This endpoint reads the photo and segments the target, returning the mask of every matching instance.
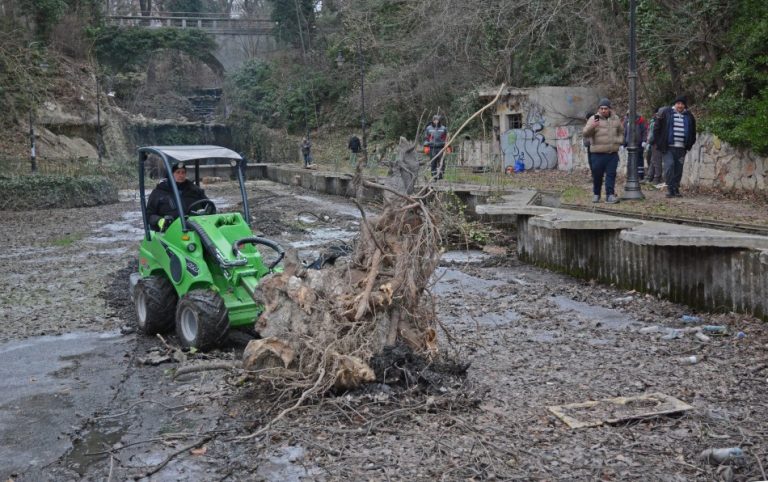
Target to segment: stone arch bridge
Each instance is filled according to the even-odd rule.
[[[226,71],[237,69],[244,61],[253,58],[267,57],[278,49],[273,33],[274,22],[265,18],[233,18],[227,14],[172,12],[163,12],[150,15],[124,15],[112,14],[107,17],[108,23],[122,27],[160,28],[201,29],[212,35],[219,46],[212,57],[204,61],[221,76]]]

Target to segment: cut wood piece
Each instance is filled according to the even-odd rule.
[[[273,337],[263,339],[251,340],[246,347],[243,354],[243,368],[247,370],[260,370],[276,368],[282,368],[287,369],[291,367],[296,357],[296,352],[289,342]]]
[[[550,411],[570,427],[574,429],[599,426],[605,424],[615,424],[628,421],[657,416],[666,415],[692,410],[693,407],[671,396],[661,393],[653,393],[634,397],[620,397],[548,407]]]
[[[373,369],[366,363],[362,360],[353,356],[336,354],[338,362],[338,369],[336,373],[334,387],[341,390],[354,389],[365,383],[369,383],[375,381],[375,375]]]

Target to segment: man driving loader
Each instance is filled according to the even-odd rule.
[[[150,194],[147,204],[147,213],[150,226],[156,231],[164,231],[168,226],[178,215],[178,210],[176,206],[170,181],[166,178],[160,181]],[[184,213],[187,213],[188,207],[197,201],[208,199],[203,190],[186,178],[186,169],[183,163],[176,162],[172,166],[173,177],[179,191]]]

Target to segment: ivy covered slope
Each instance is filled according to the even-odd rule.
[[[717,74],[724,80],[722,88],[712,94],[706,103],[709,108],[705,122],[705,126],[725,140],[737,146],[750,148],[763,155],[768,155],[768,138],[765,134],[768,121],[768,3],[763,0],[740,0],[733,24],[725,41],[726,47],[730,54],[718,63]]]
[[[22,210],[85,207],[114,203],[118,201],[118,191],[115,185],[106,177],[98,176],[87,176],[77,177],[67,176],[37,175],[35,176],[24,176],[0,177],[0,190],[3,194],[3,202],[0,206],[0,210]]]

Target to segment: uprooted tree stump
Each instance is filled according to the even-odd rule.
[[[368,362],[388,345],[405,344],[415,352],[430,356],[437,352],[435,310],[427,287],[439,261],[440,236],[435,212],[429,205],[434,193],[426,188],[418,195],[411,194],[418,165],[414,146],[401,138],[400,153],[386,186],[374,185],[358,176],[354,182],[384,189],[387,193],[381,214],[375,219],[368,219],[363,211],[361,230],[350,256],[340,258],[332,265],[319,270],[308,269],[301,265],[295,252],[288,252],[283,272],[264,279],[256,295],[266,306],[255,327],[263,338],[249,342],[244,354],[243,367],[258,373],[261,378],[284,386],[318,394],[333,388],[352,388],[375,379]]]

